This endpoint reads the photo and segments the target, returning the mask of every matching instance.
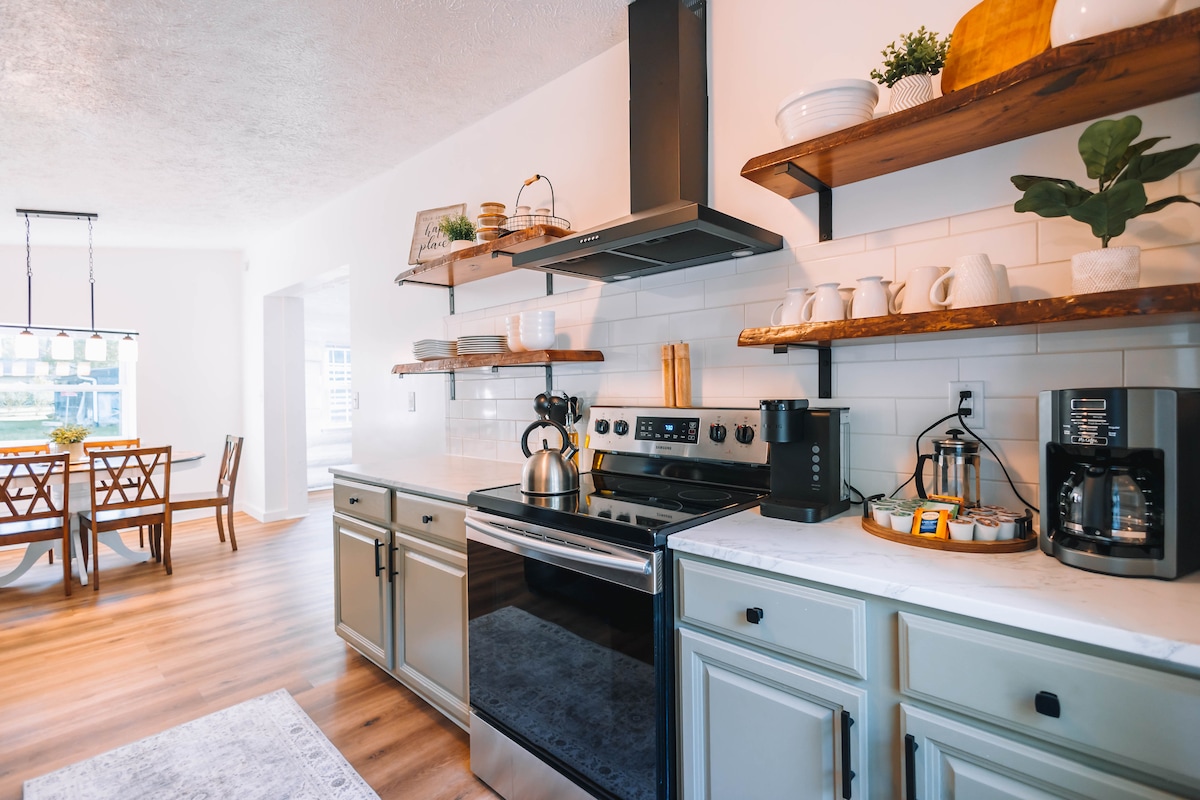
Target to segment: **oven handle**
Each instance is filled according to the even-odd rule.
[[[639,576],[652,576],[654,572],[653,559],[636,556],[609,554],[569,547],[513,533],[504,528],[477,518],[467,517],[466,527],[480,536],[468,536],[487,545],[490,539],[496,540],[521,555],[541,553],[567,561],[615,570]]]

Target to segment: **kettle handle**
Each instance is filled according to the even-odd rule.
[[[556,421],[548,418],[538,420],[530,424],[523,433],[520,440],[522,451],[526,457],[531,457],[532,453],[528,447],[527,440],[529,433],[543,427],[552,427],[560,433],[563,442],[559,452],[569,458],[577,452],[577,448],[571,443],[569,434],[565,427]]]
[[[916,485],[918,496],[923,499],[927,499],[928,497],[923,478],[923,465],[925,460],[932,460],[934,454],[919,454],[914,475],[916,479]]]

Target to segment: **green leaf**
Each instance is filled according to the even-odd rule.
[[[1144,188],[1140,182],[1128,181],[1117,184],[1107,191],[1090,196],[1083,202],[1076,206],[1069,208],[1066,213],[1074,219],[1090,225],[1093,235],[1104,240],[1118,236],[1124,232],[1128,220],[1141,214],[1145,208],[1147,201]]]
[[[1121,180],[1138,180],[1144,183],[1153,182],[1162,180],[1191,163],[1200,152],[1200,144],[1194,144],[1189,146],[1156,153],[1137,155],[1130,159],[1128,166]]]
[[[1200,202],[1195,201],[1183,196],[1171,196],[1147,204],[1141,213],[1143,214],[1154,213],[1172,204],[1179,203],[1189,203],[1200,207]]]
[[[1080,137],[1078,149],[1087,169],[1088,178],[1098,179],[1103,183],[1110,181],[1118,174],[1121,165],[1126,156],[1126,150],[1140,133],[1142,124],[1138,117],[1131,115],[1118,120],[1101,120],[1089,126]]]
[[[1072,182],[1053,179],[1043,179],[1028,187],[1022,199],[1013,204],[1016,212],[1033,212],[1044,217],[1060,217],[1069,213],[1069,209],[1083,203],[1092,193]]]

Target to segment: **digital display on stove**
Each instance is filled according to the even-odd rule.
[[[676,442],[694,444],[698,442],[699,432],[699,418],[657,417],[646,417],[638,416],[634,439],[640,440]]]

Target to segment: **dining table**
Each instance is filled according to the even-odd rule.
[[[80,557],[84,550],[81,534],[78,511],[90,508],[91,498],[92,466],[90,457],[69,463],[70,553],[59,557],[70,557],[77,568],[80,584],[86,586],[89,580],[87,559]],[[22,560],[10,571],[0,577],[0,587],[7,586],[21,577],[44,555],[52,551],[57,552],[61,550],[59,541],[36,541],[28,544]],[[151,558],[149,552],[132,550],[121,538],[121,531],[105,531],[98,534],[99,541],[127,560],[134,563],[145,562]],[[170,465],[173,472],[176,468],[187,469],[195,467],[206,456],[202,451],[172,450]]]

